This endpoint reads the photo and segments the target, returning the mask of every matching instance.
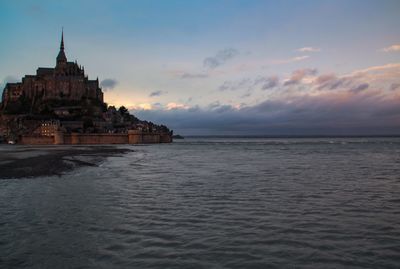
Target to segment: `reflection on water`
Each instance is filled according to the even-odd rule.
[[[222,139],[191,138],[171,144],[134,146],[135,151],[120,157],[111,157],[99,167],[87,167],[73,171],[61,177],[12,180],[0,180],[0,267],[9,268],[225,268],[395,268],[400,265],[400,139],[393,138],[289,139]]]

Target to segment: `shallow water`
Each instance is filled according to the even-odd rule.
[[[131,146],[135,151],[122,156],[109,158],[98,167],[79,168],[60,177],[0,180],[0,267],[11,268],[400,268],[400,138],[305,138],[301,139],[191,138],[170,144]]]

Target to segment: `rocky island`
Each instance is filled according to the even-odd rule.
[[[75,62],[68,62],[64,49],[64,39],[62,31],[60,49],[56,61],[55,68],[39,67],[34,75],[26,75],[22,78],[22,82],[14,83],[7,83],[4,89],[0,106],[0,140],[4,142],[23,144],[126,144],[153,143],[171,143],[173,132],[163,125],[157,125],[151,122],[140,120],[129,113],[128,109],[123,106],[118,108],[106,104],[103,99],[103,92],[99,85],[99,80],[90,80],[84,71],[84,67]]]

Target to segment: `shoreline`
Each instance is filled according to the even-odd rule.
[[[81,167],[90,166],[97,166],[108,157],[120,155],[134,150],[127,148],[122,148],[115,146],[80,146],[46,146],[42,147],[26,146],[12,146],[0,147],[0,180],[5,179],[14,179],[31,178],[51,176],[60,176],[65,173]]]

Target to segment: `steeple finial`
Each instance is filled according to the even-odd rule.
[[[64,50],[64,46],[63,33],[63,26],[62,28],[62,35],[61,39],[60,50]]]

